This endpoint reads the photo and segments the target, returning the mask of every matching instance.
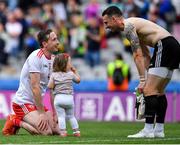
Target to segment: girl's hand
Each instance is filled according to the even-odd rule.
[[[75,67],[72,66],[71,69],[71,71],[75,73],[76,71]]]

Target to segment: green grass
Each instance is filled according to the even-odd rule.
[[[157,139],[159,138],[151,139],[127,139],[127,135],[129,134],[133,134],[143,128],[143,123],[135,123],[113,122],[79,122],[81,131],[81,136],[80,138],[72,137],[74,136],[69,136],[65,138],[61,138],[58,136],[39,136],[41,135],[34,136],[30,135],[26,130],[21,129],[18,135],[10,136],[6,137],[1,134],[0,135],[0,144],[180,144],[180,123],[166,124],[165,128],[165,132],[166,136],[164,139]],[[1,131],[5,121],[4,120],[0,120],[0,129]],[[73,133],[70,131],[69,129],[69,133]]]

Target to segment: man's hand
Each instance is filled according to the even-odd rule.
[[[146,81],[144,76],[140,76],[140,82],[137,88],[137,89],[139,93],[143,93],[143,91]]]
[[[48,130],[48,126],[49,122],[47,117],[45,113],[42,113],[39,115],[38,128],[41,132],[42,131]]]
[[[58,118],[56,113],[53,113],[53,127],[56,128],[58,122]]]

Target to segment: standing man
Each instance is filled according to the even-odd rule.
[[[131,77],[130,67],[129,66],[124,60],[121,53],[117,53],[116,55],[115,53],[115,57],[116,57],[114,61],[108,63],[107,68],[108,84],[108,91],[127,91],[128,89],[129,84]]]
[[[180,58],[180,46],[177,40],[167,31],[163,28],[152,22],[141,18],[134,17],[125,19],[122,15],[121,10],[115,6],[111,6],[106,9],[102,14],[104,26],[112,31],[123,31],[128,39],[130,41],[134,60],[139,74],[140,82],[138,86],[138,91],[144,94],[145,102],[145,124],[144,128],[139,133],[132,135],[127,136],[130,138],[142,138],[146,137],[150,138],[159,137],[165,137],[164,132],[164,123],[167,106],[167,101],[166,96],[164,91],[172,76],[173,70],[179,68]],[[149,53],[148,46],[155,48],[152,58],[151,58]],[[155,128],[154,126],[154,122],[156,119]]]
[[[49,30],[43,30],[38,33],[38,41],[41,48],[32,52],[26,61],[22,69],[20,78],[20,82],[19,87],[14,98],[13,97],[12,107],[16,115],[10,115],[8,116],[2,132],[5,135],[12,135],[16,134],[18,128],[22,127],[32,134],[37,134],[48,135],[55,134],[53,133],[59,134],[58,124],[54,125],[53,121],[55,121],[56,115],[47,110],[44,106],[42,100],[43,102],[43,97],[46,90],[50,75],[51,72],[52,56],[53,53],[58,51],[59,42],[56,34],[52,30],[48,29]]]

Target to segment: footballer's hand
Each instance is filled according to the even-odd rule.
[[[140,76],[140,82],[137,88],[137,90],[140,94],[143,93],[143,90],[145,86],[146,81],[144,77],[142,79]]]
[[[144,85],[145,87],[145,82],[140,82],[137,88],[137,89],[140,94],[143,93]]]
[[[53,127],[55,128],[56,127],[58,122],[58,118],[56,113],[53,113]]]
[[[39,117],[38,128],[40,131],[44,131],[48,130],[48,119],[45,113],[41,113]]]

